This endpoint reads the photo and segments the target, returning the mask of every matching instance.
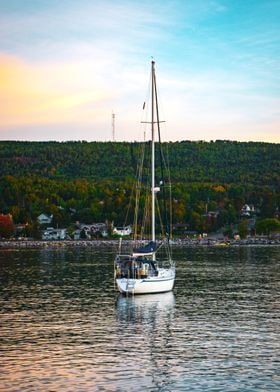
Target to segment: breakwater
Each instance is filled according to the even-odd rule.
[[[31,240],[27,240],[0,240],[0,248],[5,249],[44,248],[80,247],[84,248],[110,246],[118,248],[119,244],[119,239],[101,240]],[[197,239],[179,239],[171,240],[172,245],[177,246],[188,246],[192,247],[201,246],[273,246],[280,246],[280,238],[274,239],[259,237],[261,238],[253,238],[236,241],[237,240],[220,240],[209,238],[205,238],[201,240]],[[133,240],[123,240],[122,244],[130,245]]]

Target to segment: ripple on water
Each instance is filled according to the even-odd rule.
[[[116,296],[113,283],[113,249],[47,250],[12,252],[0,252],[1,306],[0,316],[1,328],[1,360],[0,389],[6,392],[18,390],[39,391],[69,390],[90,391],[254,391],[259,390],[280,391],[279,366],[279,299],[279,249],[271,247],[264,249],[197,249],[181,248],[173,251],[178,263],[175,293],[129,298]]]

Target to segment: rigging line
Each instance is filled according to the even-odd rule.
[[[132,187],[130,194],[128,207],[126,213],[126,214],[124,222],[124,226],[126,226],[128,219],[129,212],[131,208],[132,204],[133,193],[134,195],[136,185],[134,184]]]
[[[142,231],[141,236],[143,240],[146,231],[149,232],[150,218],[150,209],[151,197],[149,191],[148,193],[148,188],[147,186],[146,190],[144,207],[142,223]],[[146,229],[147,227],[147,231]]]
[[[163,222],[161,216],[159,202],[157,196],[156,199],[156,204],[158,216],[160,227],[161,233],[163,237],[165,236],[164,231],[164,227]]]
[[[166,159],[162,151],[162,156],[162,157],[167,178],[167,183],[165,187],[166,188],[168,189],[169,203],[169,208],[165,211],[169,211],[169,220],[167,220],[169,223],[169,237],[172,238],[172,227],[173,215],[172,196],[172,185],[170,171],[170,163],[169,152],[169,148],[167,143],[165,143]],[[163,152],[163,150],[162,145],[161,143],[161,146]],[[164,199],[167,201],[167,198]]]
[[[167,144],[166,147],[167,165],[167,172],[169,187],[169,208],[170,226],[170,237],[172,240],[173,236],[173,214],[172,197],[172,185],[170,172],[170,168],[169,164],[170,162],[169,153],[169,149]],[[172,254],[172,248],[170,251],[171,251]]]
[[[149,179],[148,181],[149,176],[145,172],[145,178],[144,178],[143,174],[144,166],[144,160],[146,153],[146,144],[148,143],[143,143],[142,165],[142,173],[141,177],[139,177],[138,187],[138,191],[137,195],[138,199],[138,207],[136,212],[135,210],[135,222],[137,222],[137,229],[139,224],[140,225],[140,229],[139,236],[140,240],[143,239],[144,234],[145,232],[147,217],[149,210],[149,204],[148,202],[149,198],[148,185]],[[143,202],[143,206],[141,214],[141,219],[139,219],[140,217],[140,201],[142,195],[144,198]],[[146,179],[146,184],[142,180]],[[135,238],[136,238],[137,241],[138,234],[137,234]]]
[[[134,193],[135,195],[135,200],[137,200],[137,189],[138,179],[140,175],[141,167],[141,161],[140,164],[138,159],[138,162],[136,170],[136,176],[137,180],[136,183],[134,183],[131,190],[129,200],[129,204],[126,213],[124,224],[124,226],[126,226],[128,221],[128,217],[129,213],[132,208],[132,204]],[[138,155],[141,156],[141,155],[138,151]],[[140,153],[141,151],[141,144],[140,146]]]
[[[149,233],[150,231],[151,217],[150,213],[151,199],[150,189],[151,185],[150,186],[150,181],[151,169],[149,164],[142,168],[146,170],[145,171],[143,178],[143,184],[142,189],[143,187],[144,204],[141,225],[141,238],[143,239],[145,235]],[[146,163],[150,161],[151,157],[151,148],[150,150],[151,141],[149,142],[144,143],[146,150],[145,149],[146,154],[145,159],[146,157]],[[145,179],[145,183],[144,185],[144,181]],[[149,237],[150,239],[150,234]]]
[[[164,159],[161,140],[160,125],[159,117],[158,98],[156,81],[156,77],[154,74],[154,80],[155,96],[156,108],[157,124],[158,136],[159,144],[160,158],[161,174],[163,185],[163,190],[164,210],[164,217],[165,223],[164,221],[166,233],[167,238],[169,238],[170,234],[170,229],[168,223],[167,205],[166,202],[165,182],[164,173]]]
[[[135,231],[134,240],[137,241],[138,231],[139,212],[140,208],[140,198],[142,189],[143,174],[147,174],[144,171],[144,166],[146,151],[146,133],[148,125],[148,121],[141,121],[141,124],[146,124],[141,128],[144,129],[144,141],[142,145],[142,152],[141,159],[140,163],[141,171],[139,169],[139,175],[137,185],[136,202],[136,206],[134,216],[134,225],[136,229]],[[142,113],[142,117],[141,120],[147,120],[149,113],[150,99],[150,95],[152,79],[152,69],[150,72],[148,87],[146,94],[146,99],[144,102]],[[146,224],[145,222],[148,211],[147,210],[148,206],[146,202],[144,204],[142,219],[139,234],[142,239],[144,234]],[[147,194],[146,197],[147,200]]]
[[[143,165],[145,153],[145,144],[141,143],[139,152],[139,156],[138,171],[136,187],[135,200],[134,222],[134,241],[138,240],[137,239],[138,229],[138,222],[139,208],[141,189],[141,182],[143,171]]]
[[[142,124],[146,124],[145,126],[141,128],[143,130],[144,142],[146,141],[147,127],[148,122],[148,118],[150,111],[150,95],[152,79],[152,69],[150,72],[148,86],[146,93],[145,101],[144,102],[141,113],[142,113],[140,123]]]
[[[116,275],[117,277],[116,272],[116,259],[114,259],[114,290],[116,290]]]

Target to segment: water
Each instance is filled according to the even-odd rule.
[[[238,248],[179,248],[174,250],[174,257],[177,261],[177,278],[174,293],[127,298],[117,296],[114,290],[113,275],[113,248],[103,246],[98,248],[80,249],[0,250],[0,364],[0,391],[115,391],[280,391],[279,287],[280,269],[280,247]]]

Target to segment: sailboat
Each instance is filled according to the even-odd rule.
[[[119,251],[115,260],[115,280],[118,291],[128,295],[161,293],[172,291],[174,286],[175,278],[175,264],[172,258],[170,239],[170,226],[166,221],[164,237],[159,240],[156,239],[156,226],[160,226],[156,222],[156,211],[159,205],[157,195],[161,190],[165,193],[166,183],[162,169],[163,164],[161,159],[161,178],[156,185],[155,166],[155,161],[156,129],[158,132],[158,141],[157,145],[161,146],[160,133],[160,127],[155,69],[155,62],[151,61],[151,121],[146,122],[151,124],[151,140],[148,144],[150,147],[150,160],[151,170],[150,183],[148,187],[149,197],[149,203],[150,214],[148,214],[151,231],[147,244],[141,239],[140,246],[134,248],[128,253],[122,253],[121,241]],[[163,252],[164,247],[166,250],[165,260],[158,260],[158,254]],[[140,244],[136,232],[134,237],[136,244]],[[139,224],[134,222],[135,232]],[[162,149],[160,148],[160,157],[163,158]],[[172,186],[169,186],[170,191]]]

